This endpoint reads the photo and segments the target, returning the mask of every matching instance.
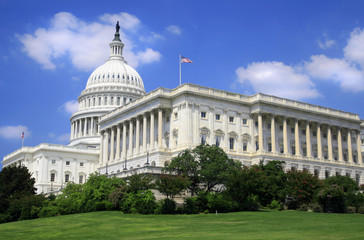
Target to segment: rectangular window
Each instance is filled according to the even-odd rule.
[[[268,130],[269,129],[271,129],[271,124],[269,122],[267,125]]]
[[[175,112],[174,115],[174,119],[178,119],[178,112]]]
[[[215,146],[216,145],[218,147],[220,147],[221,137],[220,136],[216,136]]]
[[[230,123],[234,123],[234,117],[233,116],[229,116],[229,121]]]
[[[268,143],[268,151],[271,152],[272,150],[272,144],[270,143]]]
[[[55,181],[55,173],[51,173],[51,174],[50,178],[51,177],[50,181],[53,182]]]
[[[215,120],[220,121],[221,119],[221,115],[220,114],[216,114],[215,116]]]
[[[83,182],[83,176],[81,174],[79,177],[79,184],[82,184]]]
[[[343,139],[343,142],[346,142],[346,137],[341,138]]]
[[[69,182],[69,174],[65,174],[65,182]]]
[[[52,160],[51,164],[52,162],[52,164],[56,164],[56,160]]]
[[[283,125],[279,125],[281,126],[279,127],[282,132],[283,130]]]
[[[120,97],[118,97],[117,100],[117,105],[120,105]]]
[[[111,97],[111,105],[115,104],[114,103],[114,97]]]
[[[258,121],[255,121],[255,127],[258,127]]]
[[[229,146],[232,151],[234,148],[234,138],[229,138]]]
[[[327,138],[327,134],[325,133],[323,133],[323,138]]]
[[[304,129],[301,130],[302,135],[306,135],[306,130]]]
[[[66,165],[70,165],[70,161],[66,161]]]
[[[80,166],[83,167],[84,165],[84,163],[82,162],[80,162]]]
[[[201,118],[206,119],[206,112],[201,112]]]
[[[104,100],[104,105],[107,105],[107,97],[105,97]]]
[[[259,149],[259,142],[258,141],[254,142],[256,143],[256,151],[260,150]]]
[[[292,134],[295,133],[295,129],[293,128],[291,128],[291,132]]]
[[[99,97],[98,105],[100,106],[101,104],[101,97]]]
[[[295,147],[291,147],[292,155],[295,155],[296,154]]]
[[[201,145],[205,145],[206,143],[206,136],[207,135],[203,134],[201,136]]]
[[[244,152],[247,151],[247,142],[243,142],[243,150]]]
[[[242,121],[243,125],[247,125],[247,119],[242,119]]]
[[[314,176],[318,177],[319,175],[319,171],[320,170],[316,169],[314,171]]]
[[[312,134],[315,138],[317,136],[317,132],[315,131],[313,131]]]
[[[337,140],[337,135],[333,135],[333,139],[336,140]]]

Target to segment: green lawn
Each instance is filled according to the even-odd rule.
[[[275,211],[245,212],[223,214],[177,215],[129,215],[116,212],[98,212],[72,215],[0,224],[0,239],[10,240],[15,239],[98,239],[106,240],[113,239],[230,239],[334,239],[364,239],[364,215],[344,214],[330,214],[288,211],[279,212]]]

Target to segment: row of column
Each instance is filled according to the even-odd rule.
[[[300,149],[301,144],[300,133],[299,121],[297,118],[295,121],[295,155],[300,156],[302,155]],[[263,124],[262,113],[258,113],[258,135],[259,149],[264,150],[264,146],[263,141],[264,138],[263,133]],[[283,117],[283,154],[289,154],[288,147],[288,135],[287,118]],[[275,115],[271,115],[271,145],[273,153],[277,153],[276,140]],[[306,147],[307,157],[312,157],[311,140],[311,135],[310,122],[306,120]],[[322,143],[321,125],[317,122],[317,158],[323,158]],[[333,155],[333,151],[332,128],[328,126],[327,136],[328,154],[328,160],[334,160]],[[342,129],[339,127],[335,127],[337,130],[338,160],[343,161]],[[353,162],[352,133],[350,129],[347,132],[347,138],[348,160],[349,162]],[[362,158],[361,146],[360,131],[352,131],[356,132],[357,150],[357,156],[359,162]]]
[[[78,119],[72,122],[71,127],[71,134],[70,138],[72,139],[80,137],[90,136],[97,135],[99,132],[98,121],[98,117],[86,117],[88,118],[84,118]]]
[[[101,131],[100,152],[99,164],[105,164],[109,161],[110,162],[118,161],[120,159],[124,160],[128,157],[150,150],[163,147],[163,111],[161,107],[157,111],[157,146],[154,145],[155,139],[155,111],[149,112],[135,118],[127,120],[107,129]],[[147,145],[148,127],[147,129],[148,120],[149,116],[149,150]],[[128,138],[128,149],[127,146],[127,131],[129,135]],[[142,139],[140,139],[140,132],[142,132]],[[135,139],[135,145],[133,144]]]

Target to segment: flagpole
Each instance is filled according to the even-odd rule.
[[[181,85],[181,54],[179,54],[179,85]]]

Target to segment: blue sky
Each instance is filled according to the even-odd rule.
[[[70,130],[69,116],[77,107],[77,98],[86,85],[88,77],[96,67],[104,63],[109,53],[109,43],[113,38],[116,20],[120,20],[122,40],[125,44],[124,55],[129,64],[137,69],[143,80],[147,92],[159,87],[173,88],[177,86],[179,73],[178,57],[179,53],[192,60],[193,64],[182,64],[182,81],[244,94],[265,93],[355,113],[364,118],[364,29],[364,1],[339,0],[321,1],[227,1],[161,1],[157,0],[149,1],[67,1],[31,1],[1,0],[0,5],[0,117],[0,158],[21,147],[21,131],[25,132],[25,146],[35,146],[42,142],[67,144]]]

